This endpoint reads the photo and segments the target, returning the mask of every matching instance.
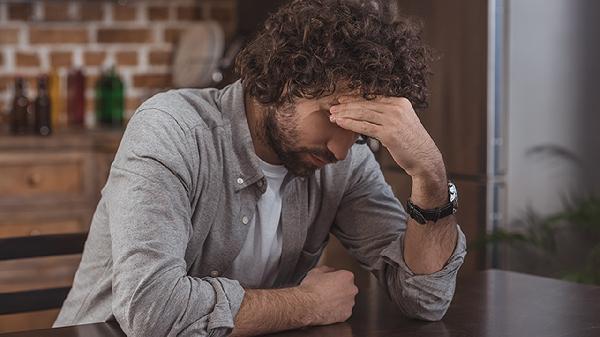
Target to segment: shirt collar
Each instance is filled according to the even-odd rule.
[[[254,147],[247,120],[244,99],[244,92],[241,80],[238,80],[222,89],[217,100],[219,103],[221,112],[228,117],[230,121],[232,142],[235,157],[237,161],[236,175],[232,177],[234,180],[234,188],[236,192],[253,184],[260,180],[259,189],[267,188],[264,183],[264,176],[260,168],[258,158],[255,152]]]

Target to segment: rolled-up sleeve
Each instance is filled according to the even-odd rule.
[[[184,258],[187,246],[192,233],[190,195],[194,185],[198,183],[193,173],[201,161],[189,140],[189,129],[180,125],[167,113],[154,110],[142,110],[135,114],[128,126],[112,167],[109,179],[102,193],[107,205],[112,246],[112,312],[127,336],[222,336],[228,334],[234,326],[234,320],[244,296],[244,290],[237,281],[224,278],[198,278],[187,275],[187,266]]]
[[[435,273],[424,275],[414,274],[405,263],[403,257],[403,246],[404,232],[380,253],[385,262],[383,267],[384,271],[381,277],[387,286],[391,297],[404,313],[412,317],[430,321],[436,321],[441,319],[447,311],[454,294],[457,273],[464,260],[466,253],[466,242],[464,234],[457,225],[459,234],[455,250],[443,268]]]
[[[454,251],[442,270],[428,275],[416,275],[406,265],[403,258],[403,242],[407,219],[407,215],[401,204],[394,195],[392,189],[385,181],[379,165],[368,148],[355,145],[352,149],[352,172],[346,185],[345,192],[338,208],[332,232],[349,252],[363,267],[373,273],[391,298],[405,315],[415,318],[432,321],[440,320],[447,310],[453,297],[457,274],[466,254],[466,242],[464,234],[457,225],[459,233],[457,243]]]

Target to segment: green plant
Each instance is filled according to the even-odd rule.
[[[563,210],[549,215],[542,216],[531,208],[526,209],[523,215],[511,224],[514,230],[498,229],[470,244],[471,248],[482,249],[490,245],[503,246],[509,249],[521,249],[525,248],[529,258],[539,265],[552,265],[559,254],[557,240],[573,240],[572,245],[581,248],[577,253],[575,260],[582,263],[563,263],[560,267],[557,276],[567,280],[583,283],[600,285],[600,198],[591,193],[577,196],[563,196]],[[540,146],[530,150],[529,155],[540,155],[563,159],[579,165],[577,157],[563,148],[555,146]]]
[[[547,216],[540,216],[530,209],[526,213],[517,226],[521,228],[514,230],[498,229],[482,238],[472,245],[476,248],[482,248],[490,244],[507,244],[512,247],[528,247],[539,253],[538,259],[545,259],[550,260],[556,258],[557,252],[557,239],[558,233],[571,232],[582,242],[588,242],[590,248],[585,250],[581,258],[584,262],[582,267],[575,269],[570,269],[566,265],[559,276],[564,279],[582,283],[596,284],[600,285],[600,199],[594,196],[584,197],[585,198],[572,199],[566,203],[563,211]]]

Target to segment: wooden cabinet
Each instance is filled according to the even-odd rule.
[[[92,188],[85,176],[86,168],[90,159],[90,154],[73,152],[67,153],[49,153],[33,151],[29,153],[15,154],[0,154],[0,199],[0,205],[11,206],[24,206],[37,205],[41,203],[62,203],[74,200],[85,200],[93,193]]]
[[[443,154],[449,176],[457,185],[459,192],[459,209],[457,219],[467,237],[467,242],[473,242],[485,232],[488,208],[486,194],[490,179],[488,175],[488,144],[488,59],[488,2],[475,0],[436,1],[431,0],[397,0],[402,14],[418,18],[423,24],[424,39],[433,49],[437,59],[433,64],[433,75],[430,82],[431,93],[428,108],[418,112],[423,125],[428,130]],[[468,273],[484,267],[485,255],[483,251],[470,249],[460,273]]]
[[[122,130],[67,130],[48,137],[0,135],[0,238],[48,234],[86,232],[100,196],[100,192],[106,181],[113,158],[120,141]],[[18,291],[66,286],[70,285],[80,260],[80,255],[6,261],[0,261],[0,292]],[[59,310],[48,311],[0,316],[0,333],[11,331],[50,327]]]
[[[26,211],[27,210],[17,211],[5,211],[0,214],[0,238],[21,236],[55,234],[62,234],[87,231],[93,208],[88,206],[75,209],[54,209]]]

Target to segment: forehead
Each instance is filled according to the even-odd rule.
[[[360,91],[356,89],[351,91],[347,86],[338,86],[335,91],[335,92],[329,95],[316,98],[307,98],[301,97],[296,99],[295,104],[299,107],[317,106],[324,107],[328,108],[334,105],[339,104],[338,98],[341,96],[359,95]]]

